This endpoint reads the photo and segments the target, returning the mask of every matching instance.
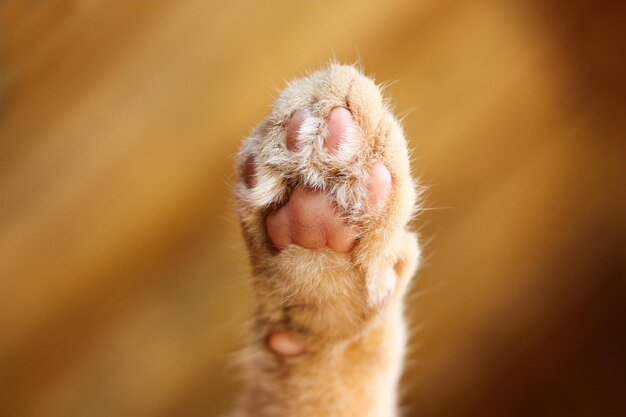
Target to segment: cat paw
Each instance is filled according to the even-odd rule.
[[[414,235],[404,229],[415,207],[415,187],[410,175],[406,143],[400,125],[388,110],[377,86],[353,67],[332,65],[327,69],[291,83],[277,100],[269,117],[257,127],[246,141],[238,157],[237,208],[253,269],[253,282],[257,295],[258,317],[270,332],[269,344],[276,352],[301,353],[300,339],[303,335],[314,334],[338,338],[357,333],[391,300],[399,299],[417,265],[418,249]]]

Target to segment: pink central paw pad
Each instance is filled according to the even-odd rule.
[[[318,249],[326,247],[338,252],[349,252],[354,244],[356,234],[352,227],[345,224],[335,213],[334,203],[326,193],[299,187],[293,191],[287,204],[274,213],[269,214],[266,219],[266,227],[269,238],[278,249],[285,249],[288,245],[293,244],[312,249]]]
[[[345,223],[337,213],[335,202],[330,194],[324,191],[316,191],[302,187],[297,187],[292,192],[288,202],[277,210],[266,217],[266,228],[269,238],[277,249],[282,250],[292,244],[311,249],[320,249],[326,247],[334,251],[344,253],[349,252],[355,245],[357,233],[354,227]],[[363,145],[364,140],[362,132],[355,123],[350,111],[342,107],[337,107],[330,112],[327,122],[326,148],[330,153],[350,157]],[[374,210],[384,207],[388,199],[391,188],[391,175],[387,167],[379,161],[370,167],[368,182],[368,196]],[[298,150],[300,130],[306,122],[307,114],[303,109],[294,113],[287,125],[287,134],[286,145],[290,151]],[[245,180],[248,186],[254,186],[254,163],[251,158],[246,164]]]

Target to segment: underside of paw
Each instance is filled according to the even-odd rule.
[[[369,312],[377,311],[399,291],[399,280],[408,281],[417,258],[417,245],[407,244],[406,224],[414,210],[415,190],[410,174],[408,156],[402,129],[388,110],[376,85],[351,66],[332,65],[326,69],[291,83],[277,100],[269,117],[257,127],[246,141],[238,157],[237,208],[253,268],[255,289],[269,326],[267,343],[271,350],[286,356],[299,355],[306,351],[305,340],[311,334],[331,335],[337,333],[353,334],[363,327]],[[399,263],[410,264],[405,277],[397,276]]]

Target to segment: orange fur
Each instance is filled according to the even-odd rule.
[[[406,145],[401,127],[388,110],[377,86],[352,66],[332,65],[326,69],[292,82],[278,98],[268,118],[257,127],[246,141],[238,157],[239,180],[236,191],[237,208],[253,271],[252,281],[256,297],[256,308],[248,346],[242,359],[247,384],[236,412],[235,417],[395,416],[397,411],[396,388],[401,370],[405,341],[405,327],[402,312],[402,298],[418,264],[419,252],[416,236],[405,228],[415,208],[415,186],[411,178]],[[328,191],[335,199],[338,211],[344,220],[359,230],[358,243],[350,254],[339,254],[327,249],[312,250],[292,245],[279,252],[270,243],[265,230],[265,215],[285,202],[295,185]],[[366,140],[353,157],[325,152],[326,119],[331,109],[338,106],[348,107]],[[391,171],[392,189],[384,210],[373,210],[367,198],[367,168],[381,160]],[[306,348],[303,354],[285,358],[269,349],[266,340],[271,331],[281,327],[297,335]],[[307,110],[306,128],[301,129],[302,145],[295,151],[288,150],[286,144],[286,125],[293,112],[299,109]],[[257,172],[253,184],[245,182],[246,162],[253,156]]]

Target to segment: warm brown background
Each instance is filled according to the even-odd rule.
[[[218,416],[230,409],[239,387],[231,358],[242,343],[242,326],[250,307],[246,260],[230,203],[233,157],[243,136],[264,116],[283,81],[325,64],[333,56],[342,62],[359,61],[378,81],[397,81],[388,88],[411,141],[415,171],[429,188],[425,210],[414,224],[423,231],[426,259],[408,303],[415,335],[404,388],[407,416],[617,416],[626,413],[625,155],[626,40],[624,2],[510,1],[299,2],[295,1],[22,1],[1,2],[0,49],[0,415],[4,417],[137,416]]]

